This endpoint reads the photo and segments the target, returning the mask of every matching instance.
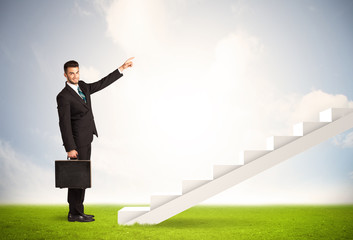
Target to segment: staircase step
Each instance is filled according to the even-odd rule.
[[[301,136],[273,136],[268,138],[267,139],[267,150],[274,150],[283,146],[299,138]]]
[[[213,179],[215,179],[228,173],[242,166],[243,165],[214,165],[213,168]]]
[[[209,182],[213,180],[183,180],[182,183],[182,194],[185,194]]]
[[[118,224],[125,224],[131,220],[144,214],[150,211],[150,208],[148,207],[125,207],[118,211]]]
[[[331,122],[336,120],[349,114],[353,112],[353,109],[351,108],[331,108],[324,111],[320,112],[320,122]]]
[[[249,151],[244,151],[240,152],[240,160],[243,161],[244,165],[258,158],[263,156],[268,153],[272,151],[268,150],[251,150]]]
[[[296,136],[303,136],[316,130],[328,124],[327,122],[300,122],[302,123],[295,124],[293,127],[293,135]]]
[[[151,197],[151,201],[150,208],[151,210],[156,208],[168,202],[173,200],[178,197],[182,195],[180,194],[161,194],[159,195],[152,195]]]

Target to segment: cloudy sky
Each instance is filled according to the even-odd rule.
[[[319,112],[331,107],[353,107],[353,90],[351,80],[353,73],[353,2],[340,0],[266,1],[149,0],[41,1],[1,0],[0,5],[0,64],[1,72],[0,105],[0,203],[65,203],[67,191],[54,188],[54,160],[66,159],[59,130],[55,96],[64,88],[63,63],[74,58],[80,63],[81,78],[87,82],[97,81],[117,68],[129,57],[134,56],[134,68],[124,71],[124,77],[106,89],[92,96],[94,114],[100,138],[94,138],[92,157],[93,188],[87,191],[86,203],[149,203],[149,196],[156,192],[181,192],[181,179],[202,179],[211,177],[212,164],[239,164],[238,154],[241,150],[264,149],[267,137],[274,135],[290,135],[293,124],[303,121],[316,121]],[[353,131],[348,131],[288,160],[281,164],[205,202],[211,204],[329,204],[353,203]]]

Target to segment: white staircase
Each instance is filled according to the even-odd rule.
[[[293,130],[293,136],[274,136],[267,139],[267,150],[255,151],[246,151],[242,152],[241,157],[244,163],[243,165],[217,165],[213,166],[213,179],[201,180],[184,180],[182,183],[182,194],[160,195],[152,196],[150,207],[126,207],[118,211],[118,224],[127,225],[131,225],[135,223],[144,224],[157,224],[231,187],[249,178],[282,162],[287,159],[308,149],[324,141],[353,127],[353,108],[332,108],[320,113],[320,122],[304,122],[294,125]]]

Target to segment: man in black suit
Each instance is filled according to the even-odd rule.
[[[93,140],[93,135],[98,136],[92,111],[90,95],[108,86],[124,75],[122,73],[123,70],[133,66],[132,59],[134,58],[129,58],[124,64],[107,76],[96,82],[92,83],[86,83],[83,81],[79,80],[79,64],[75,61],[71,60],[64,64],[64,75],[67,80],[64,88],[57,96],[57,105],[59,117],[59,123],[63,144],[67,153],[68,158],[73,159],[90,160],[91,152],[91,143]],[[85,189],[74,189],[68,188],[68,198],[69,208],[68,221],[90,222],[95,220],[93,215],[85,215],[83,203],[84,201]]]

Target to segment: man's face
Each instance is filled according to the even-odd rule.
[[[79,68],[77,67],[68,67],[66,73],[64,73],[64,75],[67,79],[67,81],[73,84],[77,85],[79,80],[80,75],[79,74]]]

